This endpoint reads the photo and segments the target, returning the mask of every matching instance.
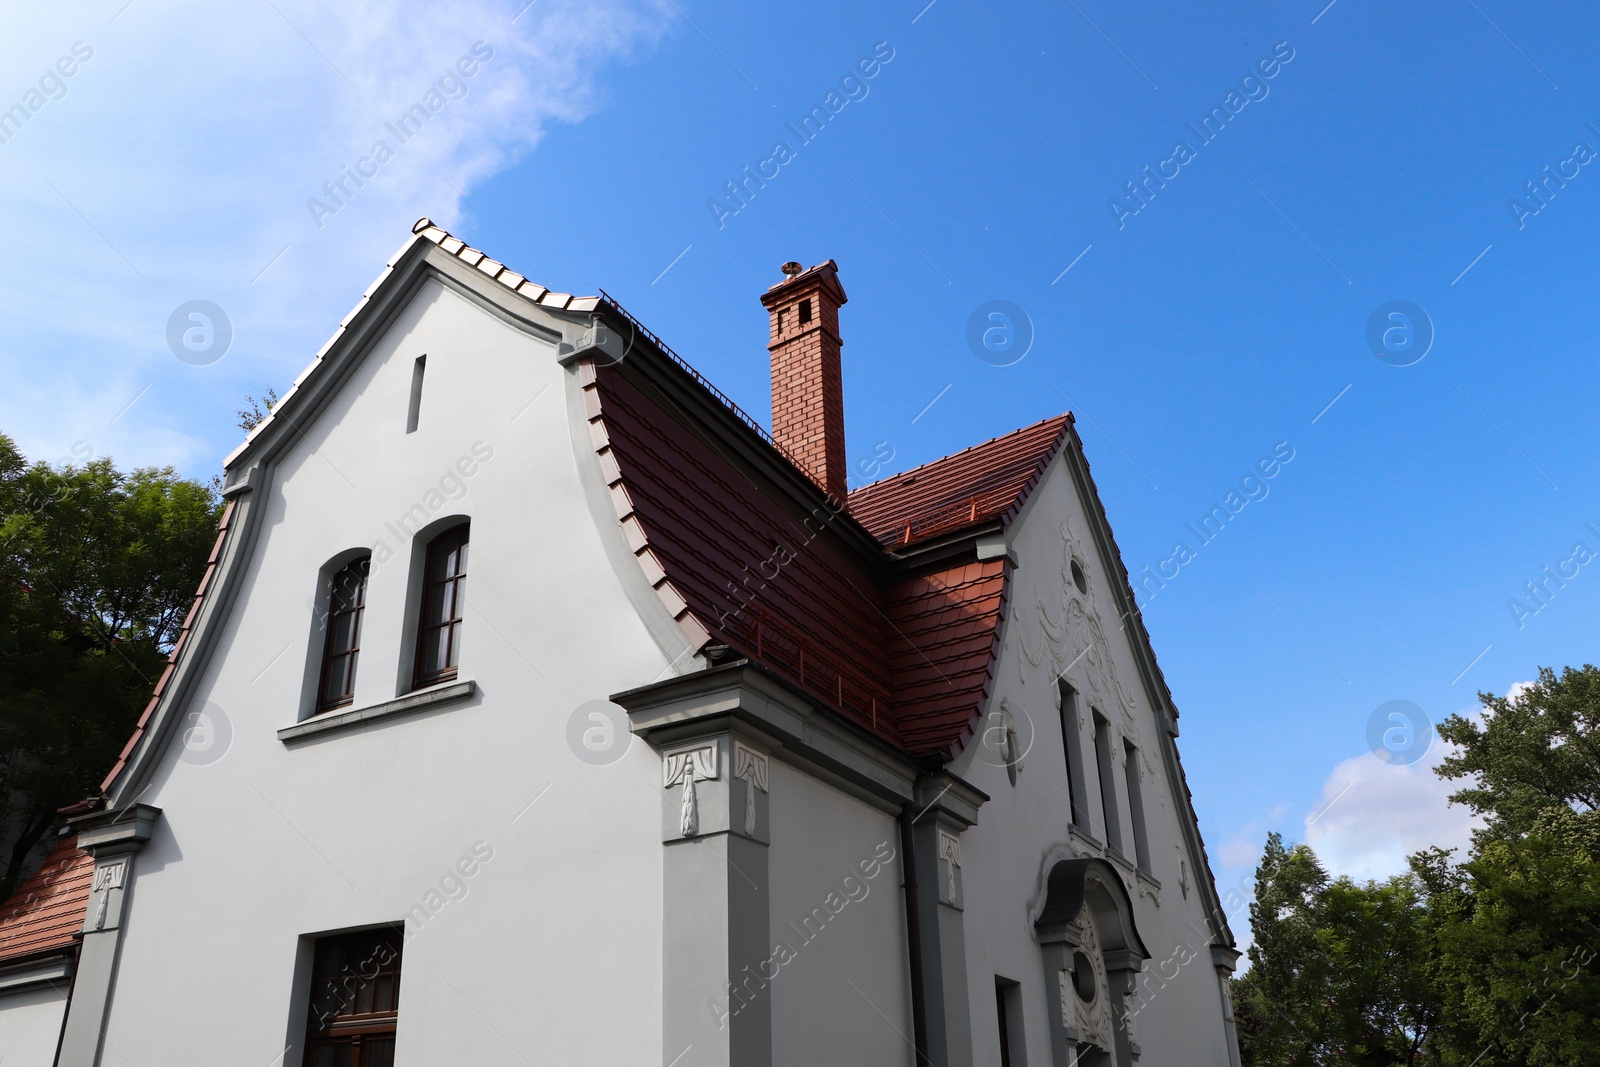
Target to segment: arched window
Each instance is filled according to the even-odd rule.
[[[424,566],[414,685],[419,687],[453,679],[457,675],[463,614],[469,530],[466,524],[443,532],[429,545]]]
[[[361,626],[367,580],[370,568],[370,557],[362,557],[349,563],[332,576],[327,603],[326,633],[316,711],[323,712],[347,705],[352,701],[360,646]]]

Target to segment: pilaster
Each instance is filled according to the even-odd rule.
[[[973,1056],[965,950],[960,834],[977,821],[978,807],[989,798],[952,774],[938,773],[918,780],[915,797],[907,809],[911,816],[917,891],[916,920],[921,948],[921,982],[925,1004],[928,1060],[943,1067],[971,1067]]]
[[[132,890],[135,855],[151,837],[161,809],[138,803],[127,808],[96,813],[74,821],[79,847],[93,856],[95,864],[83,927],[79,959],[58,1054],[56,1067],[99,1067],[106,1021],[114,981],[128,897]]]

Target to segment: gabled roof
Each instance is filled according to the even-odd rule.
[[[577,356],[593,444],[620,523],[643,573],[692,648],[726,643],[891,745],[916,757],[954,758],[970,739],[989,693],[1005,615],[1008,560],[978,557],[969,535],[1010,523],[1070,434],[1070,415],[1058,416],[856,491],[843,511],[758,424],[606,294],[578,298],[541,287],[424,219],[306,369],[227,461],[229,493],[248,482],[249,467],[296,438],[340,376],[335,365],[369,340],[424,264],[442,254],[469,271],[485,294],[520,315],[531,304],[568,322],[604,319],[629,345],[624,359]],[[233,544],[251,540],[231,505],[189,618],[156,693],[102,789],[128,791],[127,767],[164,736],[195,646],[189,626],[225,609],[229,594],[220,585]],[[937,558],[903,558],[897,550],[938,537]]]
[[[885,545],[895,547],[996,517],[1008,523],[1066,440],[1066,429],[1073,417],[1066,412],[853,491],[849,497],[850,514]]]
[[[82,927],[93,874],[94,860],[76,846],[76,835],[68,835],[54,848],[38,871],[25,881],[0,908],[0,963],[11,962],[70,948]]]
[[[1121,614],[1131,619],[1135,658],[1174,737],[1176,710],[1160,672],[1069,413],[1057,416],[855,491],[844,512],[757,423],[609,297],[550,293],[424,219],[272,412],[225,462],[230,506],[182,636],[138,728],[104,786],[108,802],[125,803],[150,771],[222,625],[248,556],[261,510],[250,503],[258,467],[302,434],[295,420],[314,418],[340,386],[340,370],[382,332],[424,271],[474,293],[479,303],[545,337],[557,336],[579,372],[591,443],[624,537],[648,583],[696,652],[725,643],[838,715],[911,757],[948,761],[972,739],[991,690],[1008,603],[1011,559],[979,541],[1015,521],[1049,465],[1062,457],[1091,518],[1091,533],[1121,582],[1112,581]],[[51,885],[63,900],[87,889],[88,869],[66,864]],[[600,321],[627,344],[621,356],[593,342]],[[1188,800],[1174,744],[1163,745],[1175,788]],[[63,936],[40,907],[41,945]],[[1205,862],[1191,805],[1187,805],[1196,859]],[[1226,929],[1206,865],[1213,912]]]

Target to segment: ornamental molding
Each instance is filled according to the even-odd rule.
[[[736,741],[734,748],[734,766],[733,777],[746,783],[745,795],[746,799],[744,828],[745,836],[754,837],[757,829],[756,791],[769,793],[769,758],[767,754],[740,741]]]
[[[1031,647],[1024,627],[1019,629],[1019,672],[1026,683],[1026,664],[1039,668],[1049,660],[1052,678],[1060,678],[1081,665],[1077,673],[1086,679],[1088,688],[1101,703],[1116,703],[1128,720],[1133,721],[1138,704],[1136,692],[1122,684],[1111,645],[1093,598],[1095,569],[1086,562],[1091,558],[1074,521],[1070,516],[1058,526],[1064,548],[1059,593],[1035,584],[1033,618],[1037,623],[1040,638],[1037,647]],[[1070,573],[1075,560],[1084,574],[1087,593],[1080,593]]]
[[[956,871],[961,866],[959,838],[941,829],[938,833],[938,859],[946,863],[946,892],[947,902],[955,904],[957,895],[957,886]]]
[[[1082,924],[1083,932],[1079,951],[1087,958],[1092,975],[1093,995],[1086,999],[1078,991],[1078,983],[1070,980],[1063,983],[1062,1001],[1072,1000],[1072,1012],[1069,1016],[1064,1010],[1064,1021],[1076,1027],[1080,1041],[1088,1042],[1107,1052],[1114,1051],[1112,1024],[1110,1007],[1112,992],[1109,987],[1108,976],[1092,917],[1086,915]]]
[[[125,858],[99,866],[95,869],[91,887],[91,892],[99,896],[94,927],[96,931],[104,929],[108,913],[109,902],[112,890],[120,890],[124,888],[127,865]]]
[[[717,780],[720,776],[718,746],[713,742],[706,742],[698,745],[663,753],[664,789],[681,784],[682,792],[680,806],[680,831],[685,838],[695,836],[698,831],[698,801],[695,781]]]

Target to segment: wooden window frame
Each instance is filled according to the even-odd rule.
[[[362,1067],[367,1057],[363,1055],[368,1041],[375,1038],[392,1043],[396,1040],[402,972],[404,934],[401,926],[318,938],[313,947],[312,984],[309,994],[305,1048],[302,1062],[307,1067],[315,1067],[317,1052],[329,1048],[348,1048],[350,1067]],[[349,999],[339,998],[338,1007],[359,1006],[362,992],[376,1000],[386,979],[390,1007],[364,1012],[341,1010],[328,1019],[321,985],[342,984]],[[329,956],[339,960],[338,974],[330,975]],[[393,956],[380,960],[380,949],[392,946]],[[347,953],[358,946],[357,956],[365,957],[352,962]],[[392,1054],[385,1062],[393,1063]]]
[[[470,542],[470,524],[463,523],[441,532],[428,545],[424,556],[418,612],[412,689],[416,689],[455,680],[459,671],[460,634],[464,624],[463,615],[466,549]],[[451,616],[441,621],[430,619],[430,606],[435,586],[450,586]],[[426,669],[427,654],[438,630],[448,630],[445,660],[445,665],[431,672]],[[436,561],[451,550],[457,552],[457,563],[454,570],[437,581],[433,579]]]
[[[356,673],[358,667],[367,585],[370,574],[370,556],[362,556],[345,564],[330,577],[324,641],[316,695],[315,713],[320,714],[348,706],[353,703]],[[359,582],[355,588],[355,604],[336,608],[343,578],[359,569]],[[328,685],[335,658],[344,659],[346,676],[343,694],[328,696]],[[339,630],[338,623],[343,616],[353,616],[350,633],[350,647],[335,650],[334,642]]]

